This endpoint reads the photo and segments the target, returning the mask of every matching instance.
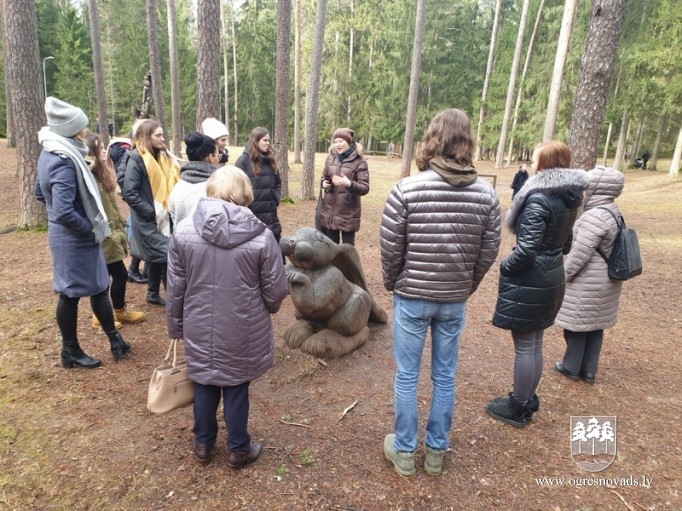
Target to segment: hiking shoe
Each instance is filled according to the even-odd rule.
[[[122,323],[136,323],[144,321],[146,318],[146,314],[143,312],[133,310],[125,306],[120,309],[114,309],[114,314],[116,320]]]
[[[96,329],[101,327],[101,325],[99,321],[95,315],[93,313],[92,320],[92,328]],[[117,330],[123,327],[122,323],[115,318],[114,325],[115,323],[115,327]]]
[[[424,466],[425,472],[430,475],[436,476],[441,474],[443,460],[446,450],[441,450],[431,449],[425,442],[423,446],[425,455]]]
[[[413,476],[416,472],[415,467],[415,452],[399,452],[395,450],[393,446],[395,438],[395,434],[389,434],[385,437],[384,444],[384,453],[386,457],[393,465],[396,472],[401,475],[407,477]]]

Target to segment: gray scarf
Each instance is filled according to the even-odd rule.
[[[88,149],[85,143],[56,134],[47,127],[43,127],[38,134],[39,141],[45,151],[65,155],[73,161],[76,171],[77,185],[79,196],[86,214],[92,225],[96,241],[100,243],[111,234],[107,217],[102,204],[97,184],[84,158],[88,153]]]

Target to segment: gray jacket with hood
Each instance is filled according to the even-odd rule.
[[[497,195],[487,181],[478,177],[474,167],[464,167],[438,157],[431,161],[428,168],[415,175],[400,180],[393,188],[386,202],[381,225],[380,241],[384,288],[404,298],[446,303],[464,302],[475,291],[497,256],[500,243],[500,210]]]
[[[566,289],[562,305],[555,322],[559,327],[576,332],[587,332],[606,329],[616,324],[622,282],[609,279],[607,263],[597,251],[599,247],[609,258],[618,231],[618,227],[615,220],[606,208],[615,214],[617,219],[621,214],[615,200],[622,192],[624,185],[624,174],[618,170],[599,166],[588,173],[589,183],[584,200],[584,212],[575,223],[573,230],[573,242],[570,251],[563,262],[566,280]]]
[[[202,198],[199,202],[195,213],[178,224],[170,241],[168,260],[167,323],[170,338],[184,338],[189,377],[194,382],[206,385],[232,386],[256,379],[268,370],[273,363],[274,341],[271,314],[276,313],[287,294],[288,287],[281,252],[273,234],[248,208],[217,199]]]

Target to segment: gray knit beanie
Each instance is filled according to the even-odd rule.
[[[70,138],[77,134],[82,130],[87,127],[89,121],[87,117],[81,109],[58,99],[53,97],[47,97],[45,104],[45,111],[47,118],[49,128],[52,132],[65,137]]]

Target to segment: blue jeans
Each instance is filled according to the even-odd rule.
[[[455,374],[458,356],[459,339],[465,323],[465,312],[466,302],[452,303],[442,303],[408,299],[394,294],[393,300],[394,314],[393,324],[394,352],[397,368],[394,385],[395,435],[394,450],[401,452],[414,452],[417,447],[418,414],[417,405],[417,388],[423,351],[428,328],[431,328],[432,347],[431,358],[431,378],[433,385],[431,404],[426,430],[425,443],[431,448],[437,450],[447,449],[455,402]]]

